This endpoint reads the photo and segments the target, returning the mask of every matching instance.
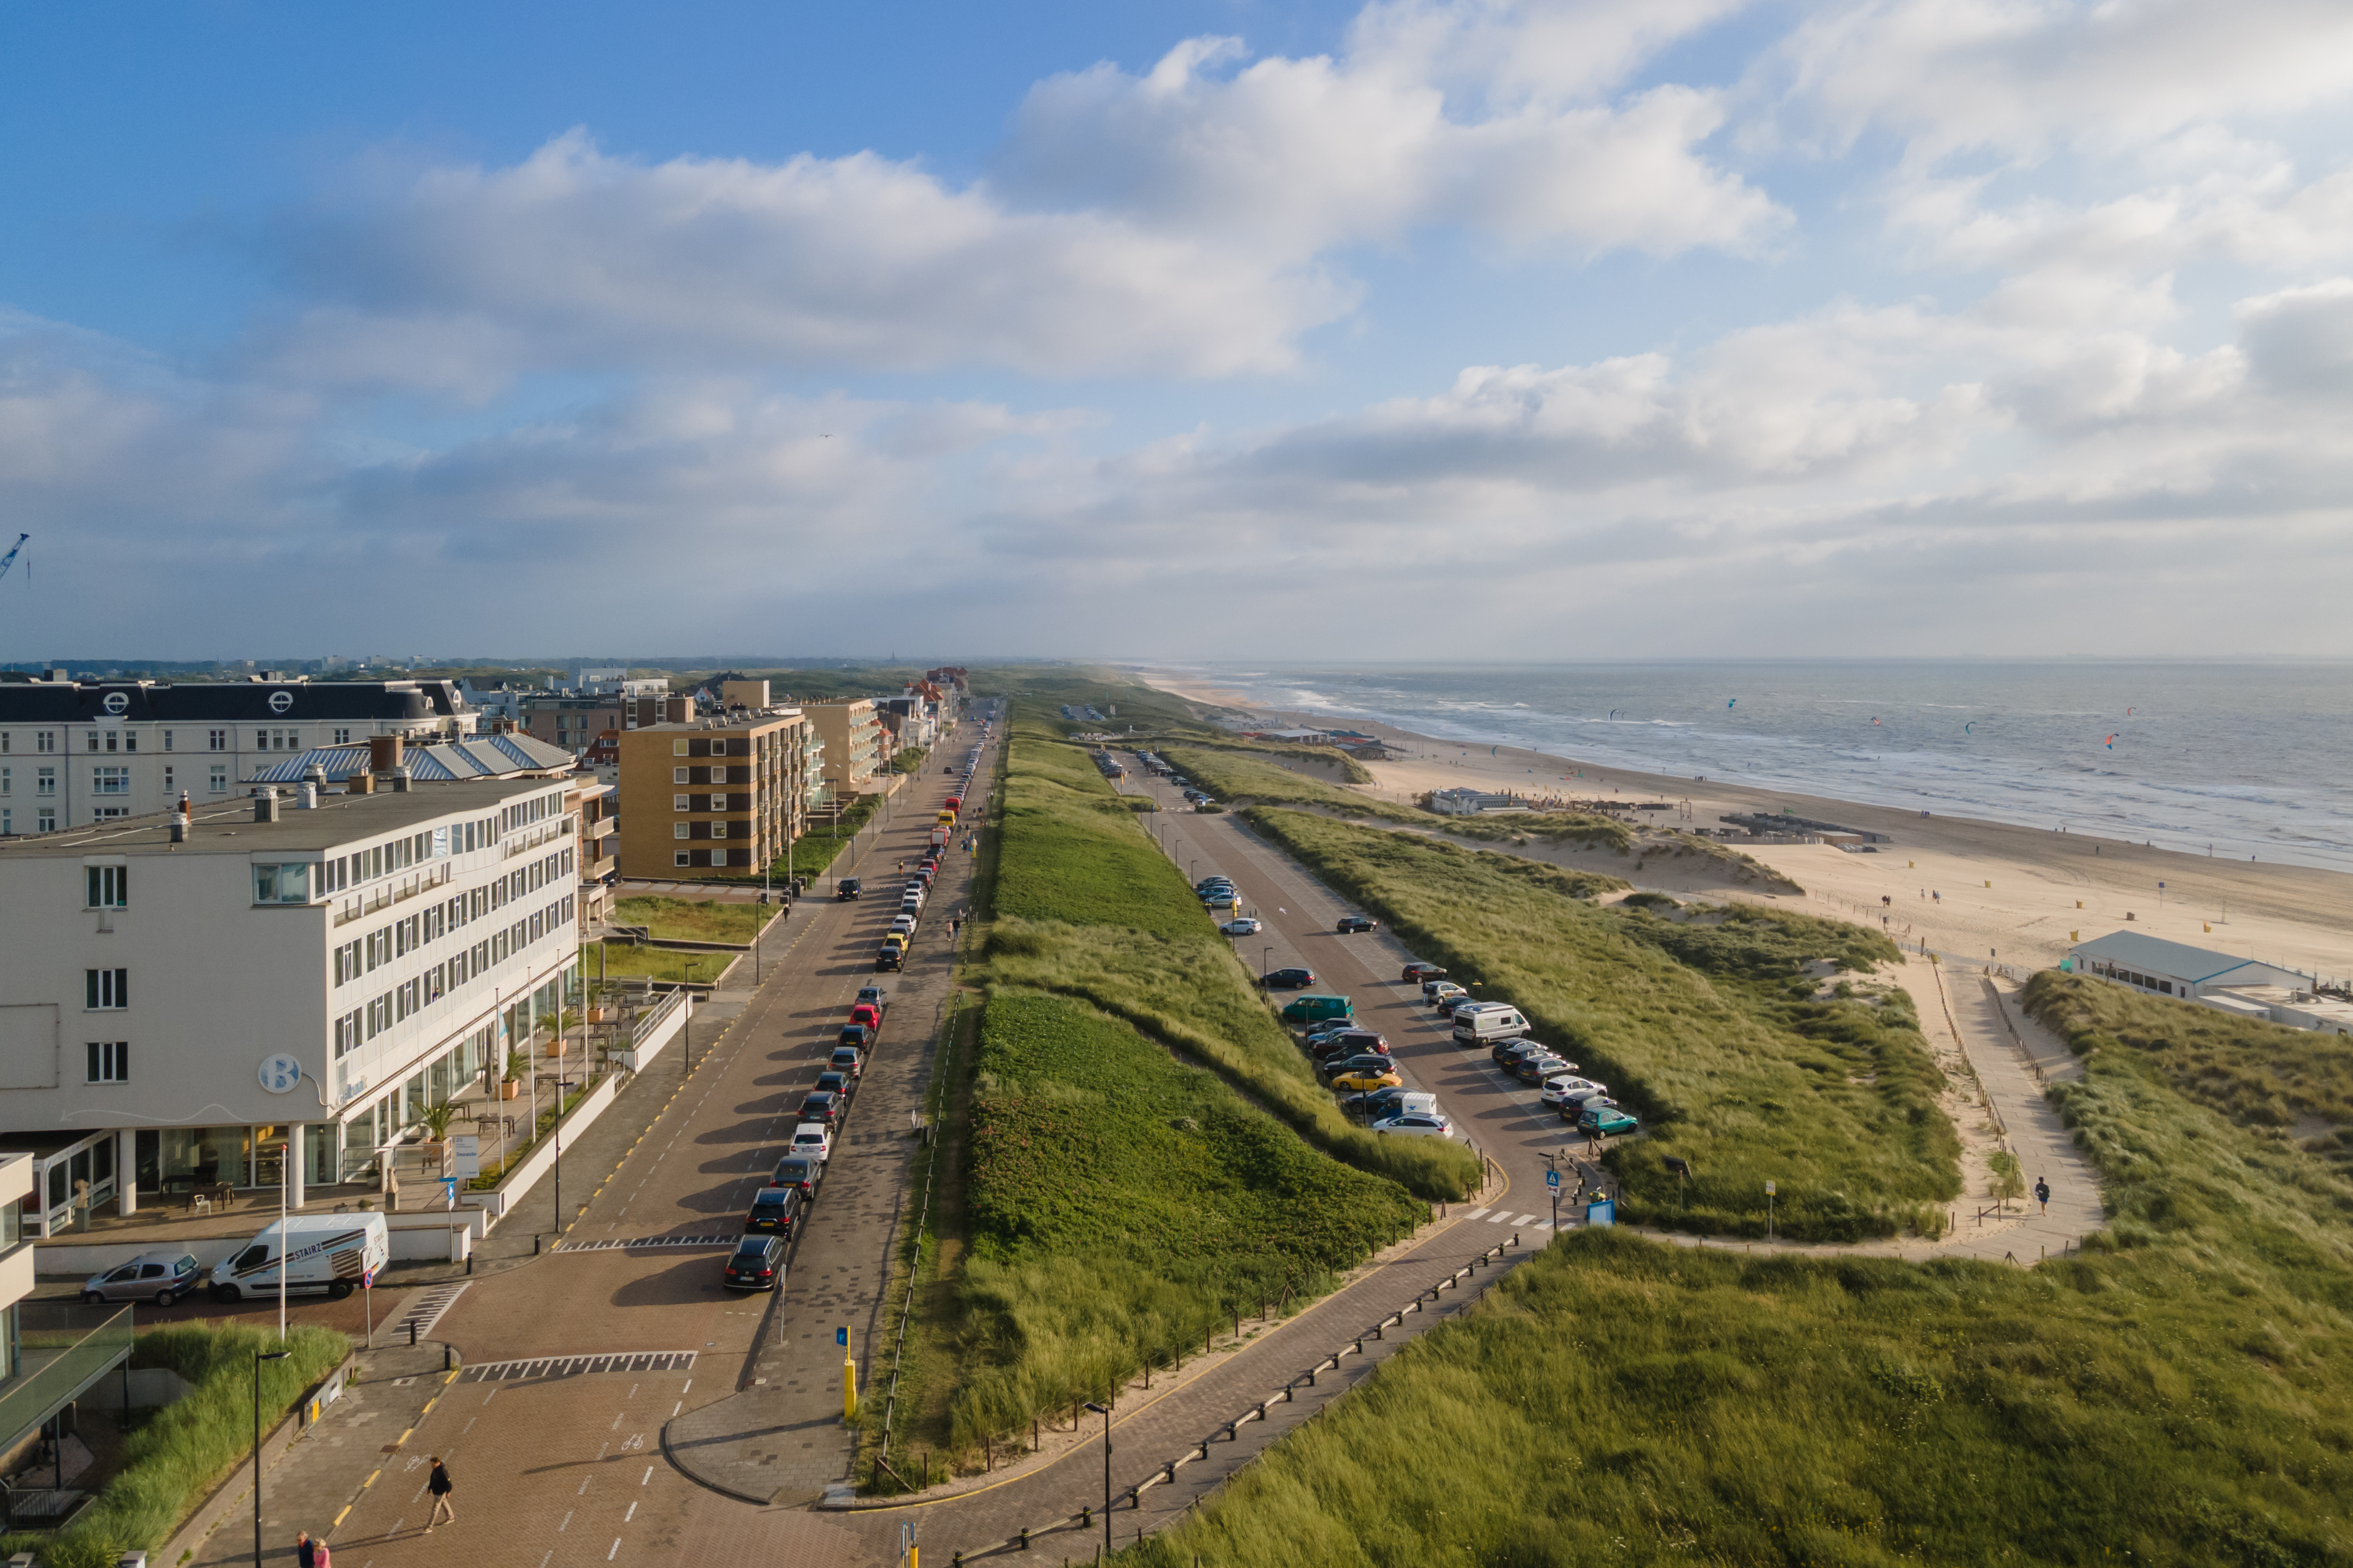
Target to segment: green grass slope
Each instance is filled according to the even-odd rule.
[[[2102,1173],[2114,1224],[2074,1258],[2037,1267],[1691,1253],[1611,1231],[1571,1234],[1511,1275],[1473,1314],[1411,1346],[1333,1411],[1282,1444],[1183,1524],[1124,1555],[1150,1564],[1584,1564],[1599,1563],[2290,1564],[2342,1562],[2353,1553],[2353,1184],[2324,1161],[2174,1089],[2161,1054],[2101,1030],[2101,1003],[2045,985],[2039,1008],[2057,1027],[2086,1038],[2085,1077],[2052,1096]]]
[[[1552,1043],[1642,1116],[1647,1136],[1610,1154],[1624,1188],[1624,1217],[1721,1234],[1764,1234],[1766,1179],[1778,1183],[1778,1229],[1797,1239],[1845,1240],[1938,1227],[1959,1183],[1957,1137],[1936,1102],[1943,1082],[1900,990],[1815,1003],[1804,966],[1824,959],[1853,971],[1900,956],[1884,938],[1852,925],[1741,905],[1675,921],[1640,908],[1598,908],[1590,899],[1624,883],[1410,835],[1356,826],[1309,813],[1257,808],[1246,815],[1251,826],[1380,918],[1424,956],[1480,983],[1480,995],[1513,1002]],[[1665,1154],[1684,1156],[1699,1172],[1686,1194],[1662,1164]]]

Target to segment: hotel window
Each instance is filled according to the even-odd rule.
[[[12,769],[5,767],[0,767],[0,795],[5,795],[13,793]]]
[[[221,752],[227,749],[227,731],[220,729],[213,729],[208,731],[208,750],[215,752]]]
[[[127,866],[97,866],[86,868],[86,908],[127,908]]]
[[[85,970],[85,1010],[115,1010],[127,1008],[127,968]]]
[[[675,768],[673,772],[673,782],[677,784],[683,784],[690,782],[690,770],[683,768]]]
[[[92,793],[99,795],[117,795],[130,794],[130,771],[124,766],[100,766],[92,770]]]
[[[122,731],[122,751],[126,752],[135,752],[137,749],[137,731]],[[111,734],[109,750],[112,749]]]
[[[674,795],[674,811],[684,812],[694,809],[691,804],[692,797],[687,795]]]
[[[43,833],[52,832],[56,826],[56,814],[54,808],[43,808],[37,814],[37,831]]]
[[[163,738],[163,748],[164,752],[169,752],[174,751],[174,732],[167,730],[162,732]]]
[[[362,1012],[354,1011],[337,1017],[334,1026],[334,1054],[338,1058],[356,1049],[364,1038],[364,1016]]]
[[[40,767],[37,773],[37,795],[52,796],[56,794],[56,769],[52,767]]]
[[[92,1084],[123,1083],[128,1079],[127,1042],[88,1042],[87,1047],[87,1082]]]
[[[678,839],[685,839],[691,837],[691,825],[686,822],[681,821],[674,823],[674,837]]]
[[[690,851],[679,850],[674,853],[674,866],[683,868],[691,865],[691,856]]]
[[[226,765],[215,764],[210,766],[208,776],[208,793],[216,795],[226,795],[228,785],[228,770]]]
[[[690,742],[684,739],[674,739],[673,755],[685,756],[690,754]]]
[[[99,731],[94,729],[87,732],[87,751],[93,752],[100,752],[100,746]],[[107,749],[112,750],[111,743]],[[111,733],[109,739],[111,742]]]
[[[12,750],[13,731],[0,731],[0,754],[9,753]]]
[[[37,732],[37,751],[43,753],[48,753],[56,751],[56,731],[44,730]]]
[[[164,794],[168,796],[174,789],[175,776],[174,767],[167,765],[163,769],[163,786]]]
[[[256,730],[255,750],[267,752],[269,748],[269,731],[265,730]]]
[[[356,978],[364,972],[363,963],[362,941],[356,939],[338,945],[334,952],[333,967],[333,984],[340,986]]]
[[[279,865],[257,865],[252,868],[254,879],[254,902],[260,904],[301,904],[310,901],[311,865],[307,862]]]
[[[332,743],[336,745],[346,745],[351,743],[352,731],[348,728],[337,728],[332,731],[333,740]]]

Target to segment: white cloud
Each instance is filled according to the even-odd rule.
[[[2235,313],[2256,375],[2266,387],[2280,394],[2319,400],[2339,406],[2353,395],[2353,279],[2340,277],[2306,287],[2289,289],[2242,302]]]

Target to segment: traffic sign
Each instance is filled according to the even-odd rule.
[[[836,1338],[837,1345],[846,1347],[849,1342],[849,1331],[846,1326],[837,1328]]]
[[[1546,1174],[1546,1184],[1548,1188],[1556,1189],[1561,1186],[1561,1176],[1557,1169],[1548,1169]]]

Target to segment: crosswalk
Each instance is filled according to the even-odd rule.
[[[630,1373],[682,1372],[691,1370],[699,1352],[691,1351],[659,1352],[621,1352],[512,1360],[469,1365],[463,1369],[458,1381],[468,1383],[543,1381],[606,1373]]]
[[[1548,1217],[1529,1214],[1519,1214],[1515,1218],[1509,1207],[1493,1209],[1482,1206],[1467,1212],[1463,1218],[1474,1221],[1483,1219],[1486,1223],[1499,1225],[1509,1223],[1519,1228],[1551,1229],[1552,1226]]]
[[[462,1280],[424,1291],[410,1302],[407,1310],[394,1325],[395,1331],[411,1331],[417,1339],[429,1334],[438,1320],[468,1288],[470,1282]]]
[[[569,1240],[560,1243],[554,1250],[561,1252],[578,1252],[605,1250],[723,1247],[732,1247],[742,1238],[738,1235],[702,1235],[699,1236],[670,1236],[586,1240]]]

